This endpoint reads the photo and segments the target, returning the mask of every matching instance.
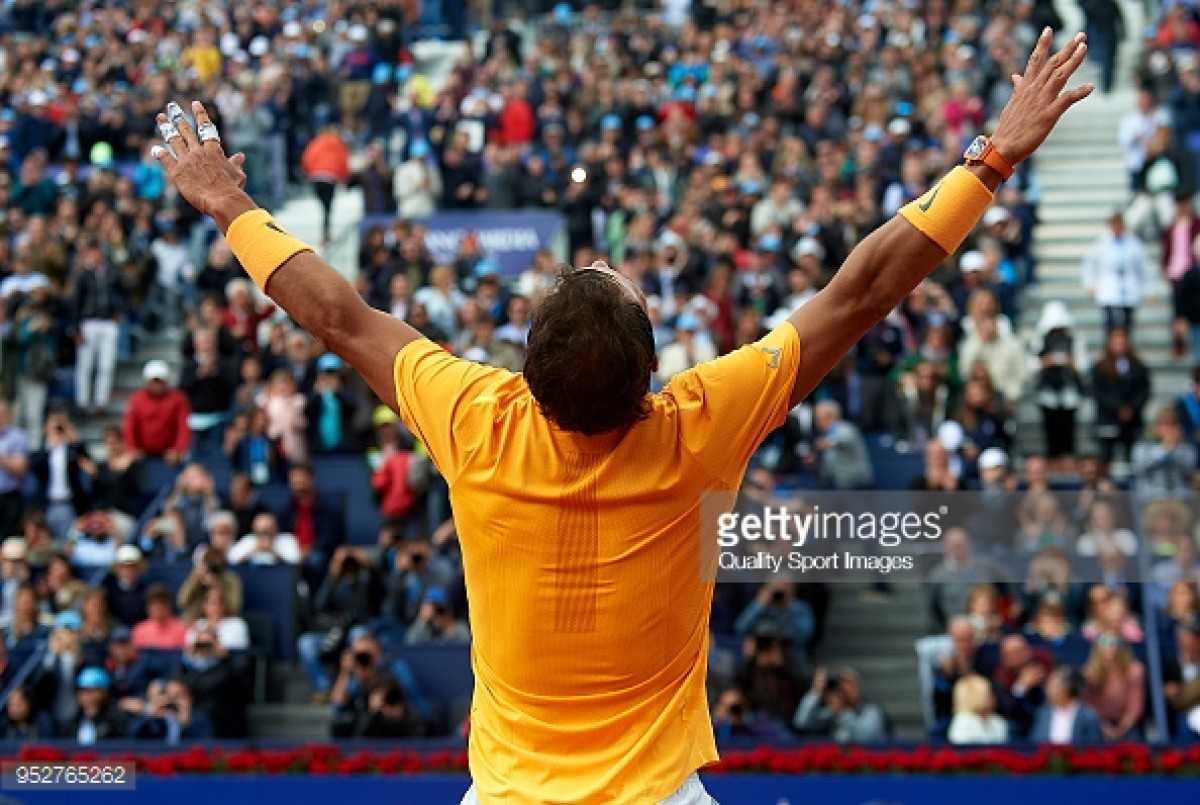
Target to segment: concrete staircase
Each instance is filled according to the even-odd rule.
[[[1018,329],[1031,338],[1043,302],[1056,298],[1067,303],[1093,360],[1099,355],[1103,340],[1100,310],[1086,295],[1081,284],[1081,262],[1113,211],[1124,208],[1128,200],[1128,180],[1118,140],[1119,118],[1133,106],[1134,90],[1130,82],[1131,66],[1141,49],[1137,35],[1142,29],[1143,12],[1141,3],[1121,2],[1132,37],[1124,44],[1117,88],[1109,96],[1093,95],[1068,113],[1035,158],[1042,189],[1041,222],[1035,234],[1039,284],[1026,294]],[[1149,298],[1138,308],[1134,336],[1134,346],[1153,374],[1153,403],[1170,401],[1184,389],[1191,363],[1171,356],[1169,287],[1157,275]],[[1020,452],[1041,450],[1040,416],[1032,400],[1024,399],[1017,414]],[[1095,410],[1089,400],[1079,418],[1078,446],[1083,450],[1094,444],[1091,429]],[[1081,71],[1081,81],[1095,80],[1096,66],[1088,64]],[[1157,270],[1158,243],[1147,245]],[[1073,19],[1063,10],[1068,23]]]
[[[923,721],[917,659],[913,647],[916,640],[927,633],[927,621],[923,586],[915,584],[894,585],[886,600],[874,601],[858,597],[860,589],[847,585],[836,585],[832,597],[819,662],[828,665],[847,665],[857,670],[862,678],[863,697],[880,705],[891,718],[894,737],[900,740],[920,740],[926,733]]]
[[[328,739],[331,721],[331,708],[327,705],[314,705],[309,703],[311,692],[307,679],[298,665],[291,663],[273,663],[268,686],[268,701],[255,703],[251,706],[249,716],[249,737],[253,740],[281,740],[314,741]]]

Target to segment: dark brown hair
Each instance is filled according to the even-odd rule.
[[[629,427],[648,415],[647,392],[656,358],[652,326],[644,309],[621,289],[617,282],[596,271],[563,269],[557,286],[534,311],[523,374],[544,416],[561,429],[591,436]]]

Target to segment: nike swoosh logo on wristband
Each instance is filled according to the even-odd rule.
[[[272,221],[265,224],[266,227],[272,230],[284,235],[288,235],[288,233],[283,230],[276,224]]]
[[[918,209],[923,213],[927,213],[931,207],[940,191],[941,184],[939,183],[933,190],[932,194],[929,198],[927,202],[918,205]]]

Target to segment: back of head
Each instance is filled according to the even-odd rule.
[[[568,271],[561,275],[557,288],[543,300],[533,314],[524,374],[532,393],[546,418],[565,431],[596,435],[632,426],[648,414],[647,392],[655,362],[653,331],[646,311],[623,290],[617,281],[593,270]]]

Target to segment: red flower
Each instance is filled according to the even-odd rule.
[[[1155,749],[1141,744],[1080,748],[1043,746],[1031,751],[1002,748],[967,749],[921,746],[912,749],[847,747],[828,744],[809,744],[792,748],[765,747],[728,752],[706,772],[714,774],[760,772],[794,775],[809,773],[890,774],[1009,774],[1200,775],[1200,747]],[[430,772],[465,772],[470,768],[467,751],[442,749],[423,752],[394,748],[344,754],[341,748],[326,744],[308,744],[285,749],[257,750],[249,749],[225,753],[222,749],[194,746],[177,752],[141,755],[126,752],[103,755],[91,749],[70,753],[50,747],[22,746],[15,759],[30,762],[85,762],[134,763],[143,774],[155,776],[186,774],[239,773],[343,775],[387,774],[402,775]]]

